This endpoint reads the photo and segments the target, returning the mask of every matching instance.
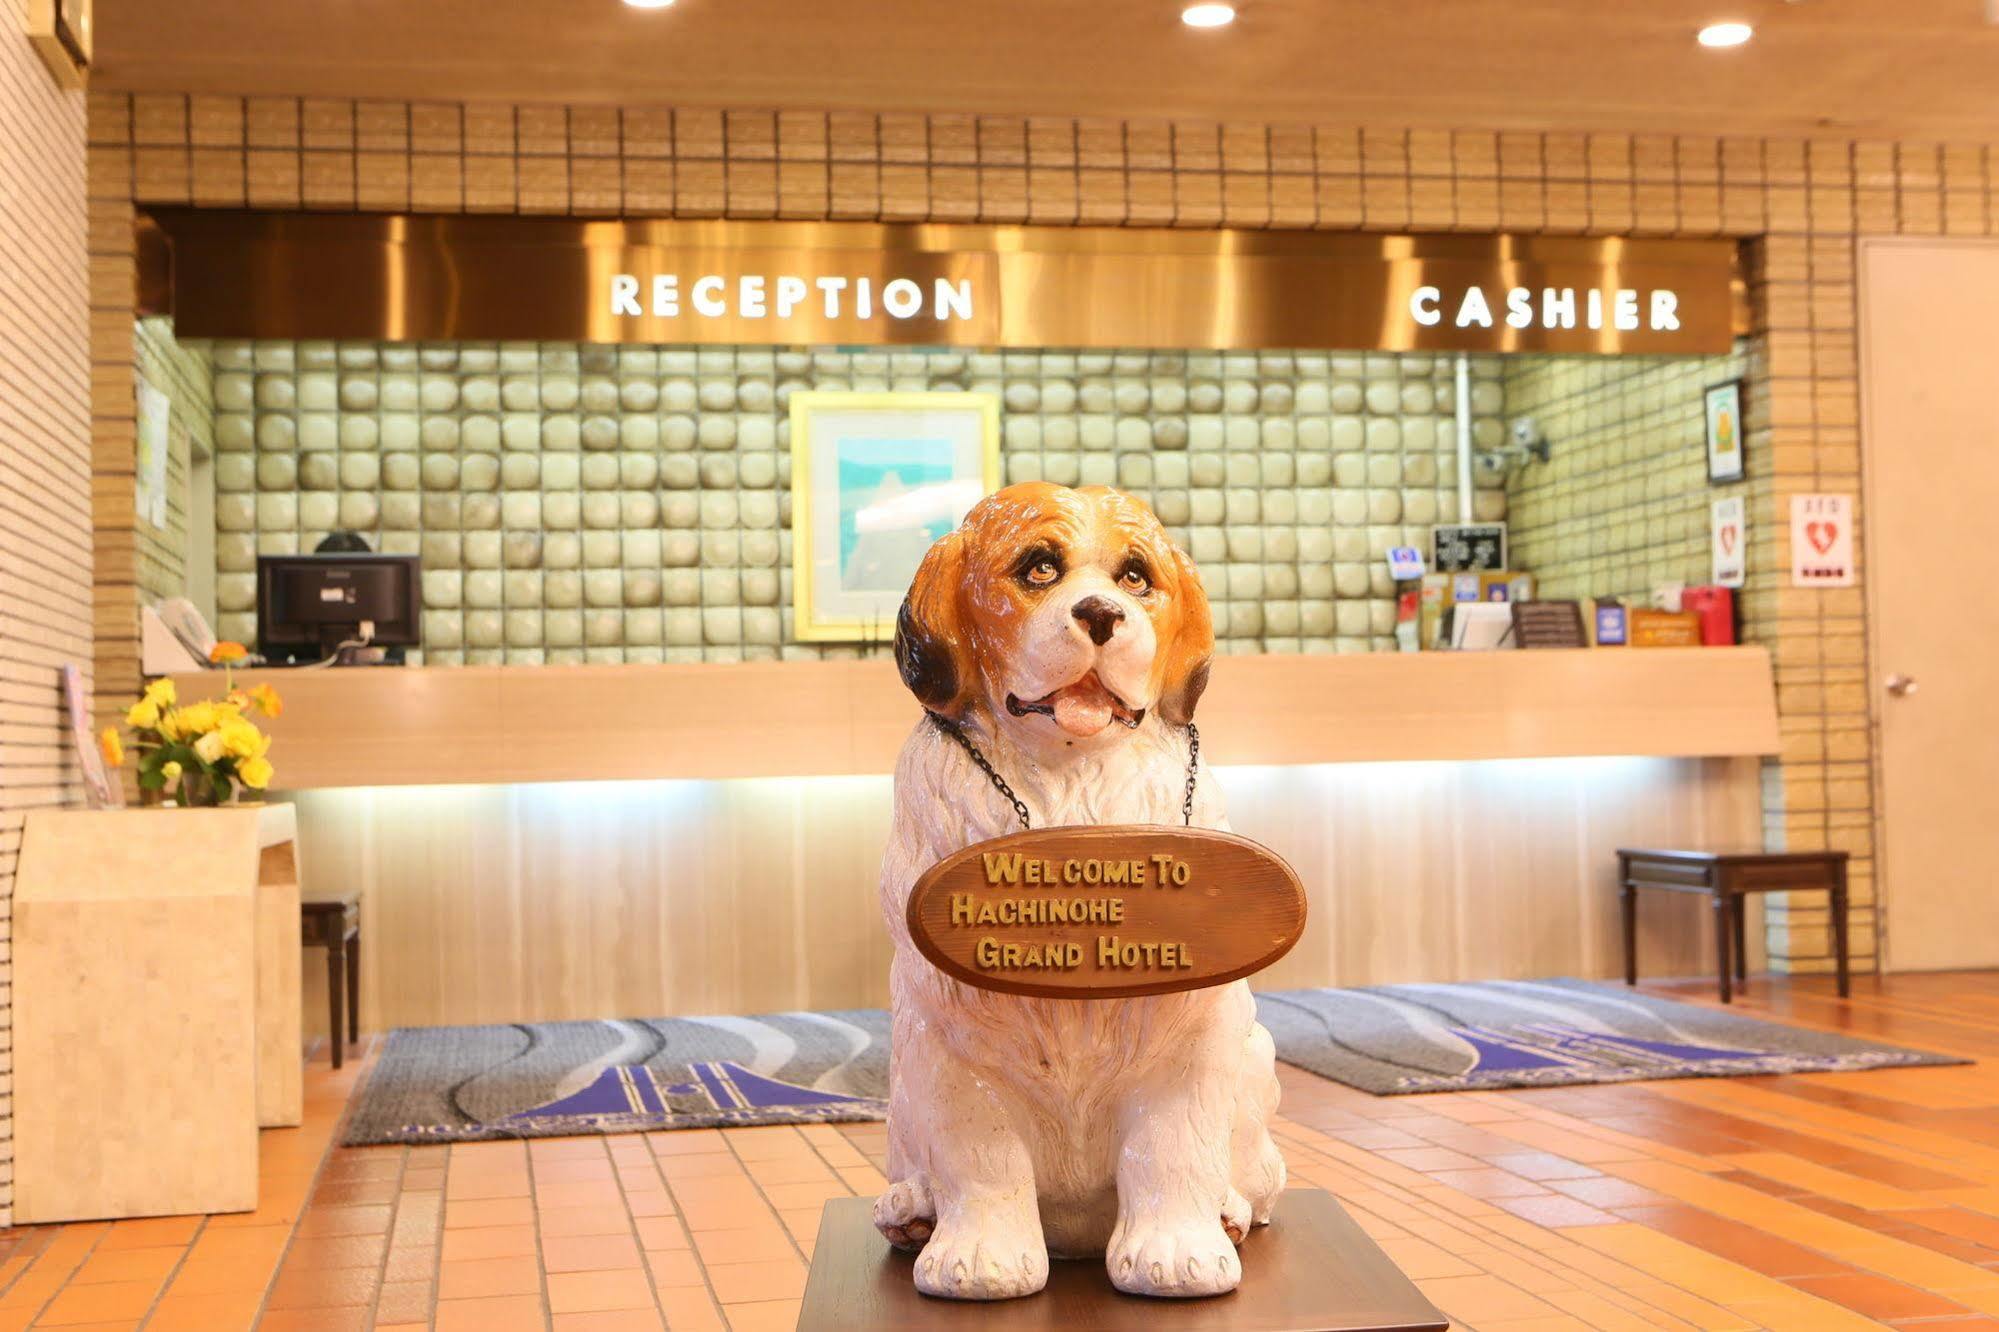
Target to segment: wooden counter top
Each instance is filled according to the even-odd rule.
[[[239,682],[271,681],[283,692],[285,712],[271,724],[279,787],[289,790],[347,786],[887,774],[919,711],[886,655],[868,660],[670,665],[335,669],[238,672]],[[1740,648],[1219,656],[1198,716],[1206,756],[1223,765],[1610,755],[1737,756],[1775,753],[1779,744],[1771,666],[1763,648]],[[217,694],[221,677],[211,672],[175,676],[184,698]]]

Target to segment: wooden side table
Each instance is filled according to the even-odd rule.
[[[1712,905],[1720,973],[1719,994],[1723,1003],[1732,1001],[1731,979],[1746,980],[1745,896],[1755,892],[1827,891],[1833,928],[1838,995],[1849,996],[1847,852],[1837,851],[1786,853],[1743,852],[1739,853],[1630,848],[1619,848],[1618,853],[1626,984],[1636,985],[1636,897],[1640,888],[1709,895]]]
[[[302,947],[324,947],[327,951],[331,1059],[333,1069],[343,1066],[345,1043],[358,1040],[360,895],[358,891],[303,900],[300,907],[300,941]]]

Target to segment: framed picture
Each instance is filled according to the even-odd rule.
[[[123,789],[108,771],[96,737],[92,733],[90,719],[90,701],[79,670],[73,663],[64,663],[59,671],[69,725],[77,751],[79,768],[84,781],[87,806],[94,809],[122,807],[124,801]]]
[[[156,529],[165,530],[168,519],[167,477],[170,440],[171,404],[167,395],[141,376],[136,383],[136,429],[135,504],[138,515]]]
[[[1705,435],[1709,481],[1717,484],[1742,480],[1746,474],[1744,434],[1741,407],[1741,381],[1737,380],[1709,388],[1705,394]]]
[[[874,393],[812,391],[794,393],[790,400],[794,640],[813,642],[885,642],[892,638],[898,610],[921,560],[932,544],[957,526],[971,506],[1000,484],[998,401],[995,395],[954,392]]]

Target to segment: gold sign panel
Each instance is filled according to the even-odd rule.
[[[367,215],[160,209],[141,216],[140,308],[173,315],[181,336],[241,338],[1169,348],[1704,354],[1726,353],[1743,320],[1733,243],[1725,241],[743,221],[617,221],[489,216]]]
[[[1166,826],[1111,826],[1038,829],[977,843],[942,860],[920,878],[907,903],[907,922],[916,948],[938,968],[968,985],[1000,992],[1058,998],[1128,997],[1209,987],[1247,976],[1281,959],[1303,933],[1307,907],[1301,882],[1285,860],[1256,843],[1231,833]]]

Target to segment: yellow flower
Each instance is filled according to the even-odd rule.
[[[100,738],[101,751],[106,764],[114,769],[122,766],[125,757],[122,741],[116,729],[112,727],[105,727],[102,732]]]
[[[233,717],[223,721],[215,733],[220,736],[225,755],[246,759],[261,755],[268,746],[268,740],[253,724],[238,717]]]
[[[182,764],[177,761],[167,761],[161,765],[160,770],[161,775],[167,784],[171,784],[179,780],[184,770]]]
[[[273,766],[267,758],[260,756],[245,759],[239,766],[237,775],[245,786],[255,789],[262,789],[267,786],[273,775]]]
[[[203,762],[211,765],[220,761],[225,755],[225,743],[222,733],[218,730],[211,730],[199,736],[193,746],[194,752]]]
[[[228,664],[240,661],[249,655],[243,644],[228,640],[220,640],[209,650],[209,661],[214,664]]]
[[[180,707],[167,714],[160,726],[162,734],[170,739],[182,739],[214,731],[231,720],[240,718],[241,709],[232,703],[205,700]]]
[[[129,709],[126,715],[126,724],[134,730],[143,730],[153,728],[161,724],[161,714],[159,706],[149,698],[143,698]]]
[[[147,686],[144,692],[144,700],[162,708],[170,707],[176,700],[176,692],[174,683],[170,678],[160,677]]]
[[[282,700],[276,690],[268,682],[254,686],[246,692],[251,705],[268,717],[275,718],[282,714]]]

